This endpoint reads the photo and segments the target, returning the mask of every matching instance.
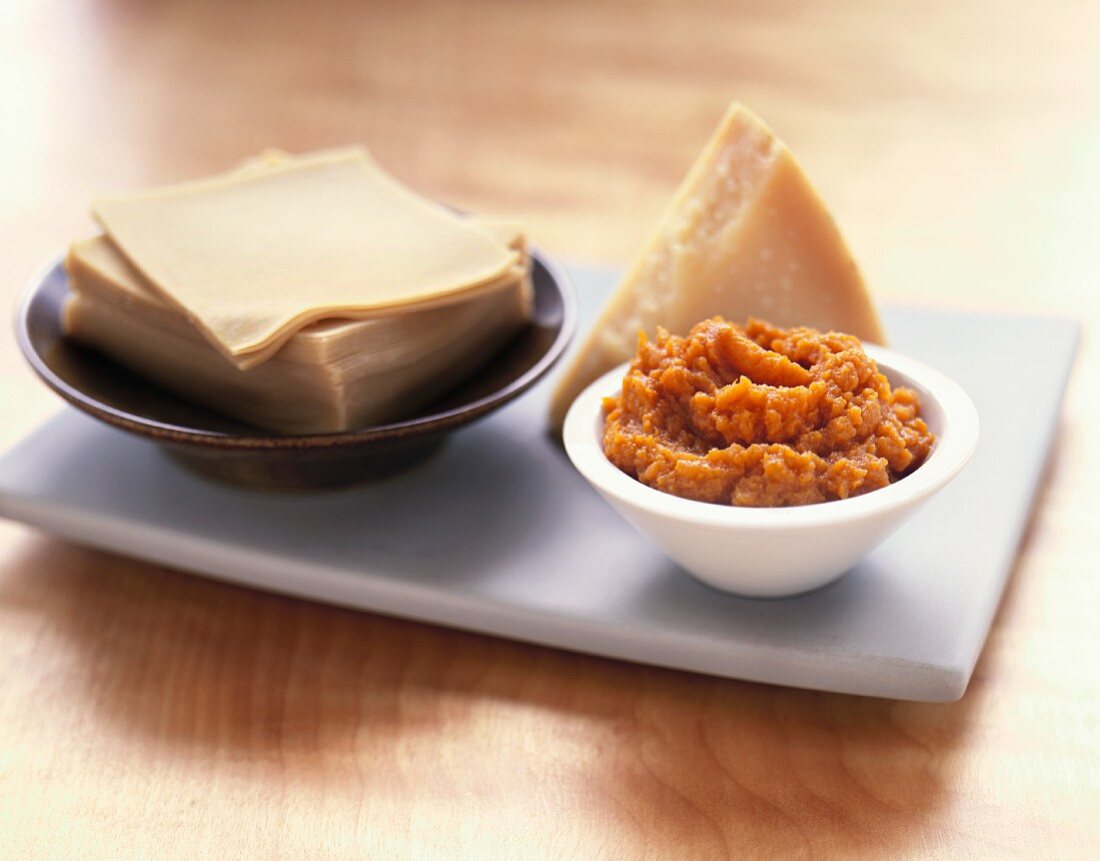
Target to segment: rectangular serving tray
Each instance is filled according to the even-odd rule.
[[[66,409],[0,458],[0,514],[74,541],[255,588],[609,657],[762,682],[911,700],[950,701],[963,695],[988,631],[1044,472],[1078,338],[1077,323],[1059,318],[965,314],[889,307],[884,316],[894,347],[942,370],[962,384],[979,407],[983,435],[974,459],[961,476],[839,582],[809,595],[776,601],[740,599],[711,590],[679,570],[605,505],[544,433],[550,381],[488,419],[456,434],[439,456],[411,472],[373,485],[312,495],[273,495],[221,486],[185,472],[153,445]],[[581,298],[582,332],[614,284],[615,272],[574,266],[569,269]],[[1028,392],[1028,409],[1018,407],[1020,391]]]

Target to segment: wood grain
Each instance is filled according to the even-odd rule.
[[[1090,857],[1100,844],[1100,693],[1095,524],[1100,514],[1100,460],[1090,432],[1100,421],[1093,388],[1100,362],[1090,332],[1067,405],[1063,430],[1002,608],[968,694],[956,705],[917,705],[782,689],[615,663],[255,593],[69,545],[11,524],[0,523],[0,857],[869,857]],[[90,194],[216,171],[267,145],[295,150],[361,140],[393,171],[427,194],[483,211],[524,216],[539,243],[565,256],[625,262],[731,97],[750,103],[790,141],[835,211],[880,298],[913,303],[1049,311],[1100,321],[1100,8],[1094,3],[941,3],[509,2],[243,3],[88,0],[7,4],[0,13],[0,300],[10,306],[20,285],[51,251],[86,230]],[[8,446],[58,406],[0,337],[0,446]]]

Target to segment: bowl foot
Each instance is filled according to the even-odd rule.
[[[258,449],[253,451],[212,447],[163,445],[162,449],[167,455],[190,471],[221,483],[255,490],[281,492],[305,492],[340,488],[384,479],[416,467],[433,456],[446,441],[443,436],[395,441],[391,445],[375,444],[368,452],[360,448],[331,447],[318,449]]]

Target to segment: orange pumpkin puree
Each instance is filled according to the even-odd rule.
[[[624,378],[620,395],[605,399],[604,451],[613,464],[646,485],[688,499],[745,506],[789,506],[846,498],[885,486],[917,468],[927,456],[936,438],[921,418],[918,394],[909,388],[893,389],[855,336],[806,328],[781,329],[752,318],[743,328],[716,317],[697,324],[685,338],[659,330],[655,342],[641,336],[637,355]]]

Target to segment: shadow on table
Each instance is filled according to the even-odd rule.
[[[551,804],[563,830],[581,817],[597,818],[618,846],[642,847],[661,856],[698,857],[746,852],[905,853],[942,838],[941,811],[960,782],[969,735],[991,698],[997,650],[987,650],[966,696],[955,704],[917,704],[779,688],[620,663],[283,598],[165,571],[151,577],[149,566],[46,539],[34,539],[0,585],[0,606],[44,615],[48,628],[27,659],[40,651],[65,670],[42,682],[43,710],[55,701],[69,704],[58,718],[103,721],[138,757],[154,745],[162,755],[196,759],[257,781],[325,783],[327,792],[382,793],[409,809],[441,803],[471,805],[467,817],[491,816],[491,804]],[[1018,588],[1013,579],[998,616],[1011,616]]]

